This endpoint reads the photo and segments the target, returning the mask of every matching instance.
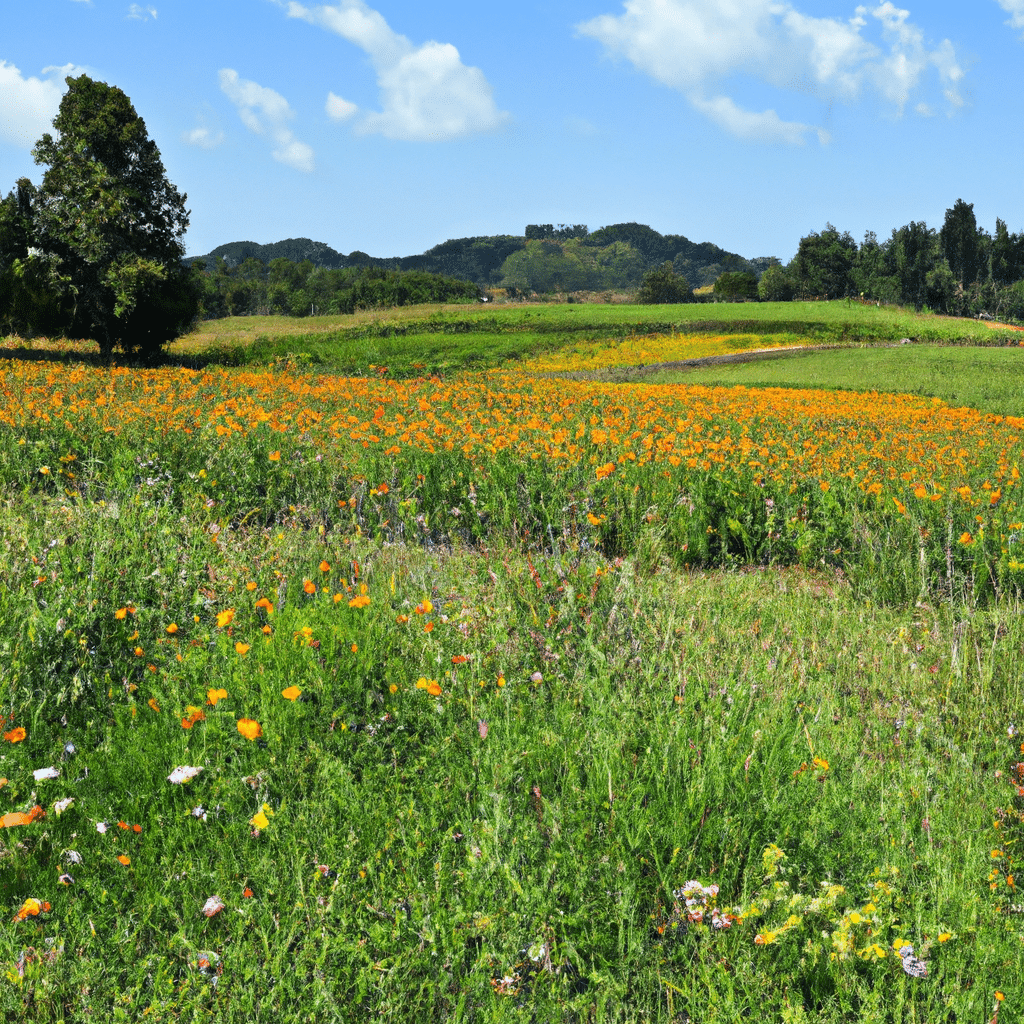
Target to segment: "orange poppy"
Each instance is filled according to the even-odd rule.
[[[244,718],[237,721],[237,728],[240,734],[247,739],[251,740],[255,740],[263,735],[261,725],[254,720]]]
[[[18,727],[3,734],[3,738],[7,741],[13,743],[19,742],[25,739],[27,734],[24,727]]]
[[[296,701],[303,691],[298,687],[293,685],[282,691],[282,695],[286,700]]]
[[[220,688],[212,688],[208,690],[207,699],[207,704],[215,706],[220,699],[226,699],[228,695],[226,689]]]
[[[305,580],[303,585],[303,589],[306,594],[311,595],[315,594],[317,589],[316,584],[309,580]]]
[[[226,628],[233,620],[235,612],[235,608],[230,608],[218,613],[216,621],[218,628]]]
[[[122,854],[117,857],[117,859],[122,865],[127,866],[131,863],[130,857]]]

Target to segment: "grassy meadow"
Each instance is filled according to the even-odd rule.
[[[0,864],[0,1008],[8,1020],[619,1022],[1010,1022],[1021,1019],[1024,905],[1019,882],[1024,836],[1024,523],[1016,336],[979,324],[836,303],[724,307],[581,306],[402,310],[320,322],[212,323],[177,344],[161,369],[100,365],[86,343],[6,340],[0,368]],[[690,370],[677,378],[606,379],[609,371],[798,344],[846,346],[812,355]],[[907,335],[933,344],[883,348]]]

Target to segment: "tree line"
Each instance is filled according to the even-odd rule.
[[[890,238],[880,242],[874,232],[868,231],[859,247],[851,235],[828,224],[822,232],[813,232],[801,239],[796,255],[787,266],[775,265],[765,270],[758,283],[758,295],[762,300],[827,299],[853,296],[955,315],[988,315],[1005,319],[1024,319],[1024,233],[1010,233],[1004,220],[997,218],[994,235],[978,226],[972,205],[959,198],[945,213],[942,227],[936,230],[920,220],[892,230]]]
[[[201,316],[207,320],[236,315],[278,315],[302,316],[352,313],[362,308],[380,308],[423,303],[474,302],[480,295],[475,283],[421,271],[402,271],[371,264],[334,269],[317,266],[309,258],[297,263],[283,256],[266,263],[251,256],[234,268],[222,257],[214,261],[193,261],[192,269],[201,289]]]

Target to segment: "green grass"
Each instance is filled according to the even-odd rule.
[[[967,406],[1002,415],[1024,416],[1024,350],[1017,348],[944,347],[929,345],[905,345],[887,348],[854,348],[789,354],[748,363],[722,364],[680,371],[665,371],[644,375],[645,380],[662,383],[695,383],[724,386],[822,388],[840,388],[859,391],[884,391],[937,397],[954,406]]]
[[[688,331],[719,333],[793,335],[828,344],[898,340],[905,336],[945,344],[998,345],[1017,338],[1015,331],[995,330],[982,323],[844,301],[821,303],[690,304],[671,306],[536,304],[492,306],[418,307],[341,316],[300,319],[281,317],[232,318],[204,323],[197,333],[170,346],[170,357],[190,365],[216,362],[237,365],[265,365],[280,360],[362,375],[383,364],[396,376],[487,368],[595,338]]]
[[[58,422],[4,435],[0,472],[0,652],[0,814],[45,808],[45,818],[0,830],[0,1011],[11,1021],[205,1021],[728,1022],[775,1020],[828,1024],[990,1020],[1000,989],[1003,1024],[1020,1017],[1021,903],[1023,787],[1024,605],[1008,591],[980,605],[969,587],[880,604],[895,565],[926,571],[861,516],[855,524],[878,555],[854,580],[823,566],[682,568],[671,534],[652,526],[596,551],[592,534],[551,530],[578,496],[549,489],[537,462],[507,473],[503,504],[494,496],[489,531],[460,546],[453,505],[467,502],[456,453],[431,462],[406,492],[374,497],[300,437],[271,475],[265,455],[213,434],[79,438]],[[402,336],[387,318],[329,326],[323,364],[460,367],[630,322],[620,307],[504,310],[451,316]],[[798,375],[805,386],[959,388],[1003,412],[1019,391],[1015,350],[918,346],[845,350],[725,369]],[[692,881],[719,888],[706,904],[736,917],[727,929],[689,920],[677,891]],[[903,331],[906,322],[854,305],[860,331]],[[817,305],[810,329],[844,333],[843,304]],[[910,942],[929,975],[911,978],[892,946]],[[812,531],[799,495],[779,530]],[[308,333],[291,340],[293,363],[319,358]],[[181,764],[204,768],[191,783],[173,786],[166,776]],[[14,920],[29,897],[51,904],[47,912]],[[953,342],[967,326],[924,318]],[[263,735],[248,740],[236,726],[243,717],[260,723]],[[643,522],[646,493],[622,510]],[[677,307],[718,316],[737,307]],[[225,908],[207,918],[202,907],[215,895]]]

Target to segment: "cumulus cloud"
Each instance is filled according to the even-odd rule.
[[[358,110],[357,105],[329,92],[325,106],[325,110],[329,117],[338,121],[346,120],[353,116]]]
[[[156,9],[152,6],[146,7],[133,3],[128,9],[128,13],[126,16],[128,19],[141,20],[157,19],[158,13]]]
[[[224,131],[210,129],[207,125],[199,125],[194,128],[182,134],[182,139],[186,144],[205,149],[214,149],[224,141]]]
[[[829,133],[803,122],[785,120],[773,109],[745,111],[728,94],[726,80],[735,75],[746,75],[776,89],[810,91],[823,99],[836,97],[851,101],[870,90],[878,94],[898,116],[930,71],[934,71],[950,110],[962,105],[957,85],[963,76],[950,40],[930,48],[921,29],[909,20],[909,11],[897,8],[888,0],[875,7],[857,6],[849,19],[804,15],[786,0],[625,0],[623,15],[604,14],[577,26],[578,34],[597,40],[611,57],[625,57],[640,70],[683,93],[695,108],[736,137],[754,141],[801,144],[810,133],[827,143]],[[881,38],[876,44],[865,36],[873,28]],[[1024,0],[999,0],[1022,5]]]
[[[269,137],[277,145],[271,155],[278,161],[299,170],[309,172],[314,169],[314,153],[311,147],[295,138],[287,123],[295,116],[286,99],[274,90],[240,78],[234,69],[222,69],[219,73],[220,88],[235,105],[243,123],[255,134]]]
[[[417,141],[444,140],[490,130],[501,124],[509,116],[496,108],[491,87],[480,68],[465,66],[455,45],[430,41],[416,48],[407,38],[393,31],[380,13],[368,7],[362,0],[340,0],[338,4],[307,7],[293,0],[286,5],[287,15],[334,32],[367,52],[377,74],[382,110],[365,114],[357,124],[359,132],[378,133],[393,139]],[[355,107],[331,93],[326,106],[331,117],[354,115]]]
[[[999,4],[1011,17],[1006,23],[1015,29],[1024,28],[1024,0],[996,0]]]
[[[0,139],[25,150],[31,150],[42,134],[51,130],[53,120],[57,113],[65,89],[64,78],[76,70],[74,65],[44,68],[42,72],[44,78],[24,77],[16,66],[0,59],[0,93],[4,98],[0,108]]]

